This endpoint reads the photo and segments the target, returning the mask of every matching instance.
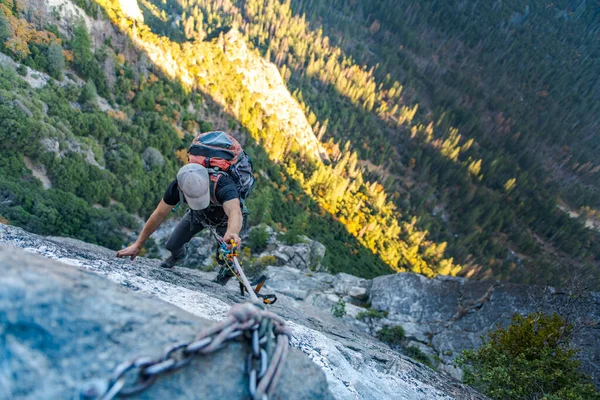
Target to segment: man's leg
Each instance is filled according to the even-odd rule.
[[[200,224],[194,224],[194,220],[191,211],[188,211],[172,232],[166,244],[166,248],[171,252],[171,256],[161,264],[161,267],[168,268],[174,267],[176,263],[185,257],[185,246],[192,238],[196,234],[202,230],[204,226]]]

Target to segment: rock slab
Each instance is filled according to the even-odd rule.
[[[372,400],[391,399],[416,400],[487,399],[475,391],[393,351],[389,347],[363,332],[352,316],[361,308],[348,304],[345,318],[335,318],[330,311],[331,305],[340,300],[339,289],[354,287],[356,283],[350,278],[351,286],[343,285],[335,289],[337,277],[322,272],[316,273],[283,267],[269,267],[268,274],[276,274],[278,269],[287,271],[288,277],[309,295],[304,301],[296,300],[270,286],[271,278],[266,282],[265,292],[275,292],[280,300],[268,308],[287,320],[293,334],[292,347],[305,354],[325,375],[332,396],[337,400]],[[240,294],[238,285],[232,279],[226,287],[211,282],[216,273],[180,267],[168,272],[159,266],[160,261],[138,257],[135,261],[115,258],[115,252],[95,245],[68,238],[38,236],[19,228],[0,224],[0,242],[91,272],[123,286],[128,292],[147,293],[154,299],[160,299],[203,319],[222,321],[232,305],[245,300]],[[312,380],[305,379],[303,370],[298,368],[294,372],[295,384],[312,385]],[[171,398],[187,398],[175,391],[190,385],[195,377],[187,378],[182,386],[172,385]],[[284,279],[274,277],[273,282],[285,292],[293,291],[293,287]],[[0,360],[0,390],[9,385],[4,382],[10,374]],[[158,349],[154,354],[144,350],[143,355],[161,354],[163,343],[159,334],[153,341]],[[308,391],[307,398],[329,398]],[[100,376],[114,367],[115,363],[101,370]],[[178,334],[177,342],[190,339]],[[370,289],[370,280],[359,284]],[[292,398],[292,391],[282,398]],[[40,398],[34,395],[17,398]],[[0,392],[0,400],[6,397]],[[67,381],[75,380],[71,377]]]
[[[94,380],[108,378],[115,367],[122,362],[140,356],[159,357],[166,346],[183,341],[191,341],[201,330],[213,324],[145,293],[134,292],[103,277],[5,245],[0,245],[0,399],[78,399],[81,389]],[[151,388],[136,397],[142,399],[234,399],[249,398],[248,381],[244,366],[249,350],[247,343],[235,341],[213,355],[199,356],[186,368],[174,373],[160,377]],[[277,399],[332,399],[324,373],[299,351],[291,349],[277,388]]]

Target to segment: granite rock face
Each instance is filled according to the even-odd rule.
[[[564,312],[570,295],[550,288],[476,281],[442,276],[432,280],[410,273],[390,275],[368,280],[345,274],[334,275],[285,264],[281,266],[267,266],[266,273],[268,279],[262,292],[276,294],[280,300],[268,308],[286,319],[293,331],[292,346],[307,355],[325,374],[329,389],[334,399],[486,399],[481,395],[450,377],[460,377],[461,372],[453,367],[453,360],[463,349],[478,347],[481,336],[498,324],[507,325],[515,311],[524,314],[537,310]],[[223,287],[210,282],[216,273],[187,268],[166,271],[158,266],[161,261],[139,258],[134,261],[116,259],[113,251],[68,238],[44,238],[13,227],[0,225],[0,241],[94,272],[122,285],[126,290],[122,293],[145,292],[174,305],[199,317],[213,321],[223,320],[232,304],[243,301],[235,279]],[[383,324],[403,325],[410,345],[417,347],[432,359],[440,359],[439,370],[450,375],[439,374],[391,349],[371,336]],[[579,331],[573,343],[583,349],[581,357],[587,372],[598,378],[599,331],[597,327]],[[201,233],[188,248],[188,257],[194,267],[210,264],[214,258],[213,239]],[[167,332],[153,326],[161,324],[133,319],[139,325],[147,325],[165,340],[153,337],[155,352],[134,346],[141,354],[158,355],[165,344],[175,340],[169,332],[173,331],[178,340],[182,340],[184,333],[180,333],[177,322],[169,323]],[[579,302],[574,321],[599,321],[599,293],[587,293]],[[9,368],[28,373],[22,379],[36,381],[35,369],[12,357],[10,361],[0,358],[0,387],[6,387],[7,362],[12,363]],[[374,309],[388,312],[387,316],[371,327],[355,318],[369,302]],[[92,372],[84,374],[86,379],[106,375],[117,361],[109,366],[103,357],[99,367],[89,363]],[[0,329],[12,314],[4,312],[13,302],[3,297],[8,291],[0,292]],[[36,365],[50,365],[44,350],[37,354],[23,353],[22,360],[40,360]],[[345,304],[345,314],[341,319],[332,316],[332,306]],[[124,311],[115,311],[111,317],[128,312],[132,315],[138,306],[129,303]],[[281,246],[273,236],[270,240],[271,252]],[[60,374],[47,374],[49,382],[62,379]],[[8,336],[0,332],[0,345],[6,346]],[[80,379],[68,378],[69,387],[74,388]],[[131,329],[125,322],[110,322]],[[78,339],[87,336],[76,329]],[[181,393],[173,386],[170,393]],[[159,307],[151,306],[152,311],[158,312]],[[160,313],[150,315],[160,320]],[[94,343],[104,343],[95,336]],[[108,303],[110,298],[96,303]],[[66,296],[56,291],[53,295]],[[21,278],[11,278],[14,283]]]
[[[144,293],[135,293],[100,276],[2,244],[0,248],[0,377],[0,398],[15,399],[27,398],[61,399],[78,398],[81,390],[103,378],[108,378],[115,366],[124,361],[140,356],[159,357],[166,346],[191,339],[199,332],[213,323],[193,315]],[[154,385],[137,397],[149,399],[229,399],[249,397],[248,381],[243,365],[250,351],[247,343],[235,341],[227,344],[222,350],[207,356],[199,356],[187,367],[175,373],[160,377]],[[277,390],[277,397],[287,399],[332,398],[324,374],[305,356],[295,349],[288,355]],[[303,385],[298,385],[296,376],[302,376]]]
[[[106,378],[119,362],[137,355],[158,356],[167,344],[187,340],[208,323],[224,319],[232,304],[245,301],[234,279],[224,287],[211,282],[217,273],[179,267],[169,272],[159,267],[160,261],[139,257],[134,261],[115,258],[114,251],[72,239],[38,236],[13,227],[0,224],[0,242],[45,256],[37,272],[24,279],[16,268],[7,279],[0,273],[0,285],[12,285],[10,298],[0,289],[0,352],[0,388],[9,387],[22,393],[34,393],[42,375],[45,385],[56,385],[58,399],[79,387],[80,382],[95,378]],[[286,380],[290,378],[299,389],[297,398],[320,398],[381,400],[386,399],[426,400],[435,399],[485,399],[485,396],[398,353],[366,333],[353,317],[361,308],[348,304],[345,318],[335,318],[331,313],[331,305],[346,296],[357,283],[348,278],[352,284],[335,289],[336,276],[288,267],[268,267],[270,277],[262,292],[278,294],[278,302],[268,308],[284,318],[292,330],[293,357],[299,357],[297,365],[290,363],[291,375],[281,379],[278,399],[294,398]],[[226,352],[232,351],[231,359],[210,363],[213,373],[201,368],[198,375],[191,370],[164,377],[151,389],[164,392],[145,392],[141,398],[187,398],[188,393],[206,398],[197,381],[209,392],[232,377],[223,374],[222,364],[239,373],[239,381],[234,380],[236,394],[217,392],[217,398],[245,398],[247,382],[239,356],[247,354],[245,344],[237,343],[227,347]],[[54,314],[61,307],[51,307],[51,300],[31,301],[27,307],[24,300],[14,301],[17,294],[34,290],[35,298],[40,298],[33,283],[33,278],[48,281],[40,286],[47,299],[54,299],[73,316]],[[22,326],[39,326],[40,336],[47,339],[37,339],[26,345],[17,340]],[[326,391],[321,375],[309,371],[302,363],[306,361],[296,350],[305,354],[324,374],[331,396]],[[69,366],[77,365],[77,357],[86,357],[80,371],[70,371]],[[88,272],[82,273],[46,259],[55,259]],[[61,272],[65,268],[84,277],[76,278]],[[17,382],[13,382],[13,370],[25,375]],[[10,336],[3,333],[9,323],[13,326]],[[121,285],[117,288],[97,274]],[[60,344],[59,353],[51,350],[56,343]],[[22,394],[13,398],[39,398]],[[2,357],[9,352],[22,356]],[[172,307],[156,299],[172,303]],[[87,321],[79,327],[78,320]],[[82,314],[84,306],[90,309]]]

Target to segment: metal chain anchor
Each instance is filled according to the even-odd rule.
[[[280,316],[263,309],[258,304],[245,303],[233,305],[226,319],[202,331],[194,340],[169,346],[160,358],[141,357],[125,362],[117,366],[106,384],[100,390],[98,385],[90,385],[81,391],[82,398],[92,400],[111,400],[116,397],[132,396],[149,388],[162,375],[170,373],[185,367],[197,356],[213,353],[222,348],[224,343],[244,336],[250,341],[251,351],[246,360],[246,368],[249,379],[249,390],[253,400],[267,400],[273,394],[289,349],[289,342],[292,336],[291,331]]]

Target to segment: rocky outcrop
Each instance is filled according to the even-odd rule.
[[[86,358],[85,378],[103,377],[125,356],[160,352],[162,345],[191,335],[205,322],[192,317],[180,310],[173,311],[172,324],[163,327],[165,304],[145,296],[140,297],[128,304],[110,305],[112,295],[122,299],[144,292],[174,305],[198,317],[213,321],[222,320],[232,304],[242,302],[236,282],[232,281],[224,288],[210,281],[217,273],[181,268],[166,272],[158,266],[161,261],[139,258],[133,261],[115,258],[115,252],[73,239],[40,237],[11,226],[0,225],[0,241],[80,268],[108,278],[125,288],[107,292],[107,297],[97,297],[95,302],[73,294],[99,283],[100,293],[110,284],[92,274],[81,274],[92,279],[82,286],[59,271],[44,288],[66,304],[77,315],[76,308],[94,307],[86,314],[87,320],[95,320],[94,312],[109,319],[108,334],[101,329],[93,330],[93,324],[86,325],[96,336],[90,339],[64,315],[61,321],[56,307],[50,308],[47,302],[40,301],[38,313],[43,309],[49,311],[44,329],[65,329],[63,339],[74,333],[71,343],[63,345],[65,353],[76,348],[81,354],[121,349],[121,355],[114,358]],[[486,399],[473,390],[399,354],[364,332],[357,325],[331,315],[326,296],[338,297],[333,289],[335,277],[328,274],[274,266],[267,271],[277,271],[262,291],[277,293],[279,300],[268,308],[285,319],[293,331],[292,347],[305,353],[325,374],[329,389],[335,399],[455,399]],[[55,375],[47,374],[59,386],[75,387],[80,376],[77,371],[68,371],[69,362],[59,363],[60,356],[47,347],[35,345],[36,358],[31,363],[54,369]],[[275,290],[278,270],[290,272],[290,279],[303,286],[312,282],[313,288],[308,288],[306,301],[301,301]],[[170,396],[152,398],[169,398],[197,385],[197,379],[190,375],[183,378],[177,373],[161,384],[170,385]],[[295,386],[311,386],[305,372],[293,373]],[[16,270],[8,281],[24,290],[29,287]],[[13,312],[13,319],[36,312],[20,308]],[[146,311],[137,316],[137,308],[139,303],[147,303]],[[4,316],[5,310],[13,301],[11,296],[8,306],[1,303],[0,316]],[[37,269],[38,279],[44,279],[44,270]],[[243,371],[243,361],[232,370]],[[63,381],[58,371],[70,374]],[[150,348],[142,345],[154,342],[158,345]],[[57,284],[55,279],[65,279],[67,283]],[[125,336],[109,335],[114,330]],[[10,366],[24,372],[26,367]],[[140,334],[140,344],[132,342]],[[241,392],[237,395],[221,398],[240,398]],[[56,265],[46,260],[42,265]],[[0,345],[5,346],[6,341],[0,338]],[[100,310],[106,302],[108,310]],[[7,369],[2,365],[0,375]],[[323,307],[315,306],[321,300]],[[214,362],[215,370],[222,372]],[[194,393],[207,393],[196,389]],[[307,398],[320,398],[310,394]],[[32,383],[38,375],[32,375]]]
[[[46,169],[44,165],[35,163],[28,157],[24,156],[24,162],[27,168],[31,171],[32,175],[41,181],[44,188],[48,189],[52,187],[52,184],[49,178],[48,178]]]
[[[73,2],[69,0],[45,0],[40,3],[45,9],[46,15],[53,18],[53,22],[57,24],[59,32],[69,37],[72,35],[73,29],[79,22],[85,24],[91,38],[93,49],[103,45],[108,39],[122,43],[124,38],[119,37],[109,21],[104,19],[96,19],[92,18],[82,9]]]
[[[267,117],[274,116],[279,122],[279,130],[291,141],[297,141],[302,149],[310,157],[328,159],[327,153],[315,135],[298,101],[293,98],[286,86],[276,65],[262,58],[254,51],[250,51],[242,35],[235,29],[231,29],[224,38],[223,50],[225,57],[237,66],[237,72],[241,75],[245,86],[261,106],[263,111]]]
[[[325,246],[318,242],[305,237],[302,243],[292,245],[288,245],[280,243],[276,240],[276,236],[272,233],[269,242],[272,244],[273,250],[264,252],[259,256],[262,257],[271,255],[277,259],[279,264],[302,270],[322,271],[324,269],[321,263],[325,255]]]
[[[274,265],[288,267],[305,271],[325,271],[322,262],[326,251],[325,246],[318,242],[303,236],[303,243],[287,245],[278,241],[276,232],[270,227],[265,226],[268,236],[266,250],[253,255],[258,259],[272,256]],[[196,235],[186,247],[186,257],[181,265],[190,268],[207,267],[214,263],[214,258],[217,248],[216,242],[210,231],[206,230]],[[177,222],[168,220],[153,236],[162,248],[168,239]],[[247,241],[252,228],[242,233],[242,238]],[[161,250],[161,256],[166,257],[171,254]]]
[[[455,357],[465,349],[480,347],[482,336],[499,325],[506,327],[515,313],[526,315],[536,311],[550,313],[569,314],[570,321],[579,327],[591,323],[596,325],[578,330],[571,343],[582,350],[579,354],[584,370],[595,378],[596,384],[600,383],[600,301],[600,293],[585,293],[579,299],[572,293],[557,291],[553,288],[528,285],[504,284],[494,281],[472,281],[463,278],[443,277],[429,279],[419,275],[406,273],[379,277],[373,280],[370,299],[373,309],[389,312],[387,318],[382,323],[402,325],[406,333],[422,345],[433,350],[441,360],[440,368],[459,378],[461,372],[452,365]]]
[[[341,273],[334,276],[327,273],[312,271],[294,260],[306,258],[307,249],[305,244],[288,246],[278,242],[276,233],[270,228],[268,242],[271,249],[260,255],[274,255],[278,263],[267,267],[265,273],[269,277],[267,288],[321,310],[331,310],[335,303],[344,302],[346,311],[345,322],[365,332],[374,333],[384,325],[402,325],[409,340],[408,346],[417,347],[431,359],[439,360],[438,369],[460,380],[462,372],[454,366],[454,360],[464,349],[477,348],[481,343],[481,337],[499,324],[506,327],[515,313],[528,314],[539,309],[549,313],[571,314],[571,320],[580,326],[589,322],[596,325],[578,331],[572,343],[581,349],[580,355],[584,370],[598,382],[600,377],[600,325],[600,293],[589,293],[575,302],[571,294],[540,286],[504,284],[494,281],[472,281],[464,278],[444,277],[429,279],[420,275],[408,273],[390,275],[368,280]],[[195,240],[196,266],[203,260],[209,264],[214,251],[210,249],[214,242],[208,235]],[[369,305],[375,310],[388,311],[388,316],[370,326],[354,318]],[[307,241],[313,247],[319,242]],[[570,303],[574,303],[571,309],[566,306]]]

